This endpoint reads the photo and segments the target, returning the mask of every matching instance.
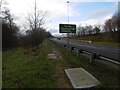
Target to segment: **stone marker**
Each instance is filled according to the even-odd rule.
[[[57,58],[55,54],[48,54],[48,58],[51,60],[57,60]]]
[[[48,59],[51,60],[61,60],[62,58],[61,54],[57,51],[53,51],[53,53],[49,54],[48,55]]]
[[[89,73],[85,70],[82,68],[73,68],[69,69],[65,69],[65,72],[70,80],[71,84],[72,84],[73,88],[88,88],[93,87],[99,85],[99,81]]]

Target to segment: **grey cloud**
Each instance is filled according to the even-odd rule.
[[[50,32],[53,33],[59,33],[59,30],[55,29],[50,29]]]
[[[96,10],[92,12],[89,18],[97,18],[102,17],[108,15],[112,13],[112,11],[107,9],[99,9],[101,10]]]

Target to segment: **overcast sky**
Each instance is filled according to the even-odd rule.
[[[80,24],[84,26],[86,25],[90,25],[103,24],[105,20],[110,18],[115,12],[117,10],[118,6],[116,2],[120,1],[118,0],[69,0],[69,23],[72,24],[76,24],[78,26]],[[43,12],[47,12],[45,18],[45,28],[49,31],[54,35],[59,35],[59,24],[62,23],[68,23],[68,7],[67,0],[37,0],[35,1],[37,1],[37,8],[38,10],[42,10]],[[5,0],[8,2],[8,6],[6,7],[10,8],[11,11],[14,15],[16,17],[15,21],[20,27],[26,26],[27,22],[26,21],[26,17],[28,17],[29,13],[33,11],[34,7],[34,2],[35,0],[9,0]],[[23,32],[26,30],[22,29],[20,30]]]

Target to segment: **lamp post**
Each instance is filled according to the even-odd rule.
[[[67,32],[67,56],[69,53],[69,32]],[[67,0],[67,4],[68,16],[68,24],[69,22],[69,0]]]
[[[69,0],[67,2],[67,3],[68,15],[68,24],[69,22]]]

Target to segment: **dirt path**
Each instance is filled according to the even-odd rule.
[[[59,50],[53,50],[53,52],[57,58],[56,62],[55,71],[55,75],[57,79],[57,88],[72,88],[71,84],[70,83],[68,79],[67,81],[67,78],[65,76],[65,72],[64,71],[65,67],[62,66],[61,60],[63,60],[62,56],[60,52],[57,51]]]
[[[57,80],[57,84],[58,88],[72,88],[72,85],[71,87],[69,80],[68,82],[66,78],[65,80],[65,74],[64,69],[61,65],[61,63],[59,63],[59,60],[56,64],[55,73]]]

